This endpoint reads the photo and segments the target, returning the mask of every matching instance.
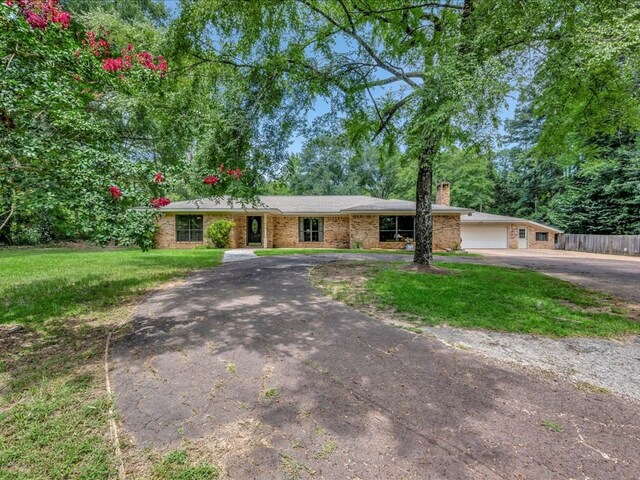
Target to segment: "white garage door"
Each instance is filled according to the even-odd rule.
[[[483,248],[507,248],[507,226],[484,225],[462,225],[461,226],[462,249]]]

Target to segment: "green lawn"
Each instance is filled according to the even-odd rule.
[[[640,333],[640,323],[625,317],[625,308],[614,302],[607,296],[533,271],[472,264],[438,263],[439,267],[447,269],[449,274],[422,273],[408,270],[406,266],[396,262],[377,265],[372,262],[365,267],[363,272],[367,280],[355,296],[344,291],[354,288],[351,281],[331,282],[331,273],[323,280],[323,268],[327,271],[333,267],[320,267],[314,277],[319,279],[321,288],[340,299],[362,304],[373,303],[382,308],[390,308],[426,325],[449,325],[459,327],[545,335],[558,337],[571,336],[598,336],[609,337]],[[345,268],[363,268],[356,265],[345,265]]]
[[[15,250],[0,250],[0,271],[2,275],[0,286],[0,297],[2,304],[0,323],[41,324],[47,320],[72,317],[121,304],[129,298],[163,282],[197,268],[212,267],[220,262],[224,250],[154,250],[147,252],[136,250],[103,250],[81,251],[65,249],[19,249]]]
[[[271,248],[269,249],[259,249],[255,250],[255,255],[260,256],[289,255],[298,254],[318,254],[341,253],[370,254],[390,254],[413,255],[414,251],[398,250],[389,250],[379,249],[375,250],[353,249],[309,248]],[[461,252],[434,252],[434,256],[460,256],[481,257],[481,255]]]
[[[103,250],[81,251],[65,249],[17,249],[0,251],[0,479],[55,479],[72,478],[103,479],[115,477],[113,453],[108,431],[108,410],[112,400],[105,393],[103,357],[107,333],[129,314],[141,294],[162,283],[182,276],[192,269],[216,266],[222,258],[222,250],[158,250],[147,252],[132,250]],[[157,460],[157,465],[148,468],[156,471],[192,469],[191,463],[183,465]],[[192,471],[215,472],[213,467],[199,466]],[[145,456],[136,463],[153,462]]]

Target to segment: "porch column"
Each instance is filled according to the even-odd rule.
[[[263,232],[262,233],[263,237],[262,240],[263,244],[263,248],[268,248],[268,241],[267,222],[267,213],[263,214],[263,219],[262,224],[263,222],[262,228]]]

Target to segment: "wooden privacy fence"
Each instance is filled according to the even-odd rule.
[[[560,234],[555,245],[556,249],[608,254],[621,255],[640,256],[640,235],[601,235],[579,234]]]

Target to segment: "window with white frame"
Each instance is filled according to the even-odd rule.
[[[194,215],[177,215],[175,223],[176,227],[176,242],[199,242],[203,240],[203,217]]]
[[[415,216],[379,216],[379,241],[384,242],[399,242],[415,238]]]
[[[299,217],[299,242],[324,242],[324,219],[321,217]]]

